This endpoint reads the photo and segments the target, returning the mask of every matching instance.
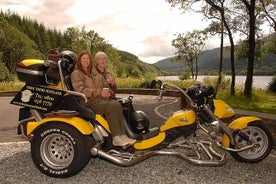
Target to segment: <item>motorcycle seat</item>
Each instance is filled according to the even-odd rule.
[[[143,133],[135,133],[131,128],[126,121],[124,121],[126,132],[126,133],[128,136],[129,137],[140,141],[141,140],[150,138],[158,135],[159,133],[159,127],[156,127],[148,129],[149,130]]]

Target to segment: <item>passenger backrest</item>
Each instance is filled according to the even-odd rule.
[[[68,75],[64,77],[64,82],[68,90],[74,91],[74,89],[72,85],[71,79],[69,75]]]

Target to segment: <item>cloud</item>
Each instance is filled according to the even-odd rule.
[[[29,12],[24,12],[24,15],[26,15],[32,19],[38,19],[38,23],[39,22],[43,23],[46,26],[50,28],[55,28],[59,30],[64,30],[68,27],[71,27],[75,23],[74,21],[73,14],[70,14],[69,11],[76,1],[77,0],[69,0],[60,2],[55,0],[41,0],[40,2],[29,9]]]
[[[140,55],[143,57],[153,57],[151,56],[158,57],[165,57],[170,56],[175,54],[175,48],[171,46],[171,43],[170,36],[169,32],[165,32],[161,35],[156,36],[158,35],[147,37],[144,41],[143,39],[142,43],[145,47],[143,52]]]
[[[8,6],[14,6],[22,4],[22,0],[21,2],[15,1],[4,0],[2,3],[3,5]],[[24,2],[24,1],[23,0],[23,2]]]
[[[90,27],[100,33],[109,33],[113,34],[125,32],[130,32],[135,30],[135,27],[131,24],[126,24],[120,21],[118,14],[119,13],[113,13],[111,14],[105,14],[100,17],[97,19],[86,23],[86,27]]]

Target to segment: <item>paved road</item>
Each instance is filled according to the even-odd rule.
[[[18,117],[18,113],[19,107],[14,105],[11,105],[10,102],[12,98],[10,97],[1,97],[0,100],[0,142],[13,142],[24,141],[24,139],[20,136],[17,135],[17,129]]]

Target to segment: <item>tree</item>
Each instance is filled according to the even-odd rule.
[[[181,9],[183,9],[184,12],[194,8],[192,8],[192,6],[197,3],[203,3],[200,7],[202,8],[201,9],[196,11],[197,12],[203,13],[208,19],[214,19],[219,20],[220,23],[216,25],[218,25],[222,22],[228,36],[230,44],[230,53],[231,71],[232,75],[231,86],[231,92],[230,90],[231,95],[235,95],[235,74],[234,49],[235,45],[234,44],[233,36],[231,28],[233,24],[230,19],[231,16],[228,13],[228,16],[225,15],[226,11],[224,10],[226,9],[224,5],[225,0],[219,0],[215,1],[209,0],[200,0],[202,1],[194,0],[166,0],[167,2],[171,4],[172,7],[179,5]],[[213,31],[222,32],[220,28],[218,29],[217,30],[218,26],[213,26],[217,24],[215,23],[205,30],[209,31]],[[205,1],[206,4],[204,4]],[[222,44],[221,47],[223,46]]]
[[[230,43],[231,64],[232,76],[231,90],[231,94],[234,94],[234,89],[235,79],[234,74],[235,70],[234,65],[234,44],[232,34],[238,32],[242,35],[247,36],[246,40],[247,42],[248,52],[246,53],[248,65],[247,66],[247,74],[244,91],[244,95],[251,98],[252,88],[252,82],[254,71],[254,61],[256,57],[256,38],[261,38],[260,31],[260,25],[264,24],[265,19],[269,24],[275,31],[275,27],[276,23],[275,19],[275,0],[209,0],[166,0],[171,4],[172,8],[179,4],[181,10],[182,9],[185,11],[194,8],[191,6],[197,3],[201,3],[197,12],[200,12],[210,18],[219,18],[215,16],[218,11],[220,14],[220,20],[222,21],[228,35]],[[209,6],[204,5],[206,2]],[[225,5],[226,3],[227,7]]]
[[[256,0],[236,0],[232,2],[234,6],[237,11],[235,19],[240,21],[241,23],[238,29],[242,33],[247,36],[246,41],[246,45],[248,49],[246,53],[247,62],[247,71],[244,89],[244,95],[249,98],[252,96],[252,88],[254,69],[255,56],[256,42],[257,24],[261,24],[261,20],[260,19],[257,23],[256,21],[256,17],[260,14],[260,10],[256,8]]]
[[[15,72],[16,64],[20,61],[24,59],[31,58],[44,59],[42,54],[38,51],[37,50],[37,45],[32,41],[23,33],[19,31],[14,27],[12,26],[0,15],[0,51],[2,56],[1,59],[10,72],[13,73]]]
[[[275,0],[259,0],[260,4],[260,6],[262,9],[261,16],[266,19],[266,20],[268,23],[273,29],[276,34],[276,13],[275,8],[276,10],[276,5]]]
[[[183,61],[187,63],[192,75],[192,79],[197,79],[198,71],[198,58],[200,55],[205,44],[205,41],[207,38],[205,33],[201,31],[194,30],[193,32],[188,32],[185,34],[178,33],[176,38],[172,40],[172,46],[174,46],[177,50],[177,54],[176,61]],[[194,70],[195,67],[195,72]]]

